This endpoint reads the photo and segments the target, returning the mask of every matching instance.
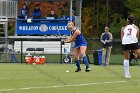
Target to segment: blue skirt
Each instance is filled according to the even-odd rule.
[[[82,46],[86,46],[87,48],[87,43],[75,43],[74,48],[78,48]]]

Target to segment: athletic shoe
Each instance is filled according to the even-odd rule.
[[[103,66],[105,65],[101,65],[99,66]]]
[[[102,64],[101,66],[108,66],[106,64]]]
[[[87,72],[91,71],[91,68],[87,68],[85,71]]]
[[[130,79],[132,77],[130,76],[132,75],[129,74],[125,75],[126,80],[127,79]]]
[[[81,70],[82,69],[78,69],[74,72],[80,72]]]
[[[109,66],[109,64],[105,65],[108,66]]]

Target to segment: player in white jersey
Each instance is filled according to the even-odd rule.
[[[135,17],[133,15],[129,15],[131,16],[128,16],[127,21],[128,23],[129,24],[124,27],[122,27],[121,32],[121,37],[124,53],[124,68],[125,78],[131,78],[131,76],[129,70],[129,64],[130,54],[130,50],[134,50],[136,54],[140,55],[140,51],[138,43],[139,33],[139,29],[135,24]]]
[[[123,32],[122,44],[124,45],[127,44],[137,43],[138,41],[137,34],[138,30],[137,26],[133,25],[135,24],[130,24],[126,26],[125,25]]]

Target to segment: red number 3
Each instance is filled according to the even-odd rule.
[[[131,35],[132,29],[130,28],[128,29],[129,33],[127,33],[127,35]]]

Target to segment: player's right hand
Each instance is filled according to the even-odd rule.
[[[62,45],[65,45],[65,43],[63,39],[61,42]]]

